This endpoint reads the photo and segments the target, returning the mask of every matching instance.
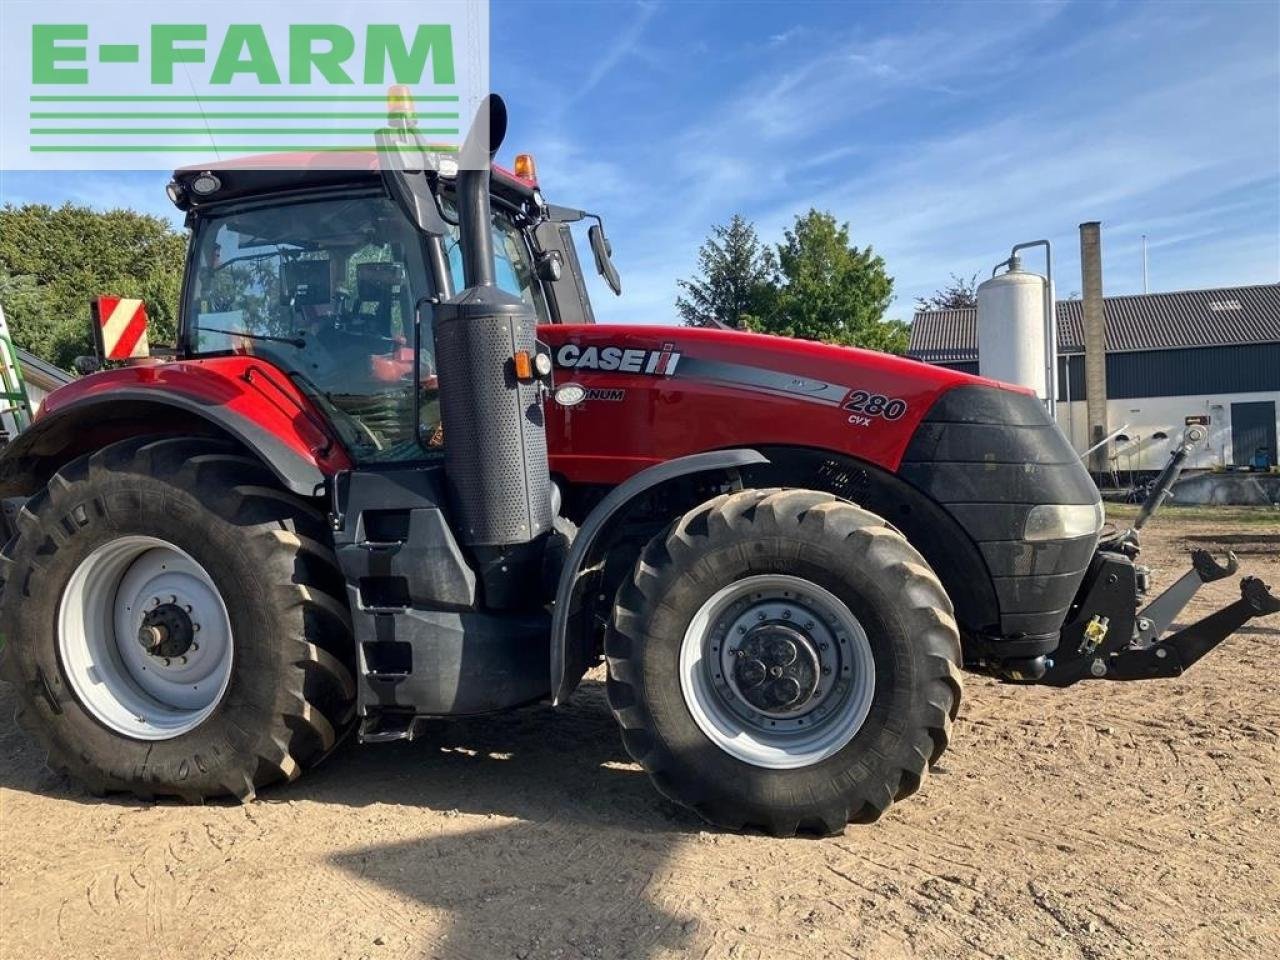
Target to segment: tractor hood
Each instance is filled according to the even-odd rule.
[[[871,351],[780,337],[716,329],[601,324],[543,326],[539,334],[552,348],[557,386],[575,382],[585,389],[585,400],[571,408],[549,402],[549,433],[553,469],[582,482],[617,483],[641,468],[683,455],[735,446],[792,445],[839,451],[896,472],[914,432],[937,399],[954,388],[974,385],[1026,395],[1023,389],[896,356]]]

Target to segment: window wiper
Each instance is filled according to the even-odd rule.
[[[195,329],[205,332],[211,332],[231,336],[243,337],[249,339],[261,341],[283,343],[303,350],[306,346],[306,340],[302,337],[287,337],[259,334],[242,331],[229,330],[198,325]]]
[[[245,254],[220,262],[212,267],[212,272],[216,273],[233,265],[244,262],[257,261],[282,256],[281,252],[278,248],[274,250],[257,253]]]

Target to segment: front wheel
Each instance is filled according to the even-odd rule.
[[[606,646],[609,697],[627,748],[663,793],[723,827],[756,827],[778,835],[840,832],[847,822],[876,820],[892,802],[918,790],[927,769],[945,750],[961,697],[959,640],[949,598],[921,556],[881,518],[828,494],[804,490],[750,490],[713,499],[691,511],[650,542],[618,597]]]

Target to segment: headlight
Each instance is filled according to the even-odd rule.
[[[563,407],[574,407],[586,399],[586,389],[575,383],[568,383],[558,387],[554,394],[556,402]]]
[[[1045,504],[1035,506],[1029,512],[1026,519],[1023,538],[1029,541],[1044,541],[1076,538],[1098,534],[1104,520],[1104,509],[1100,501],[1093,504],[1081,505],[1067,505]]]
[[[213,173],[206,171],[196,176],[190,183],[191,190],[198,195],[204,197],[210,196],[222,188],[222,181]]]

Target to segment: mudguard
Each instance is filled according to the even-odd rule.
[[[730,470],[770,462],[762,453],[751,449],[733,449],[689,455],[655,465],[636,474],[612,489],[585,519],[574,541],[559,580],[551,630],[551,689],[553,703],[559,704],[574,690],[580,678],[584,657],[571,655],[568,643],[571,616],[583,566],[597,539],[614,517],[638,496],[675,479],[701,473]]]
[[[62,463],[105,443],[144,431],[175,432],[191,416],[230,436],[261,458],[288,490],[310,498],[323,494],[326,477],[352,466],[344,448],[329,431],[321,414],[287,377],[262,360],[248,357],[225,357],[206,360],[120,368],[82,379],[51,393],[34,424],[0,454],[0,497],[29,495]]]

